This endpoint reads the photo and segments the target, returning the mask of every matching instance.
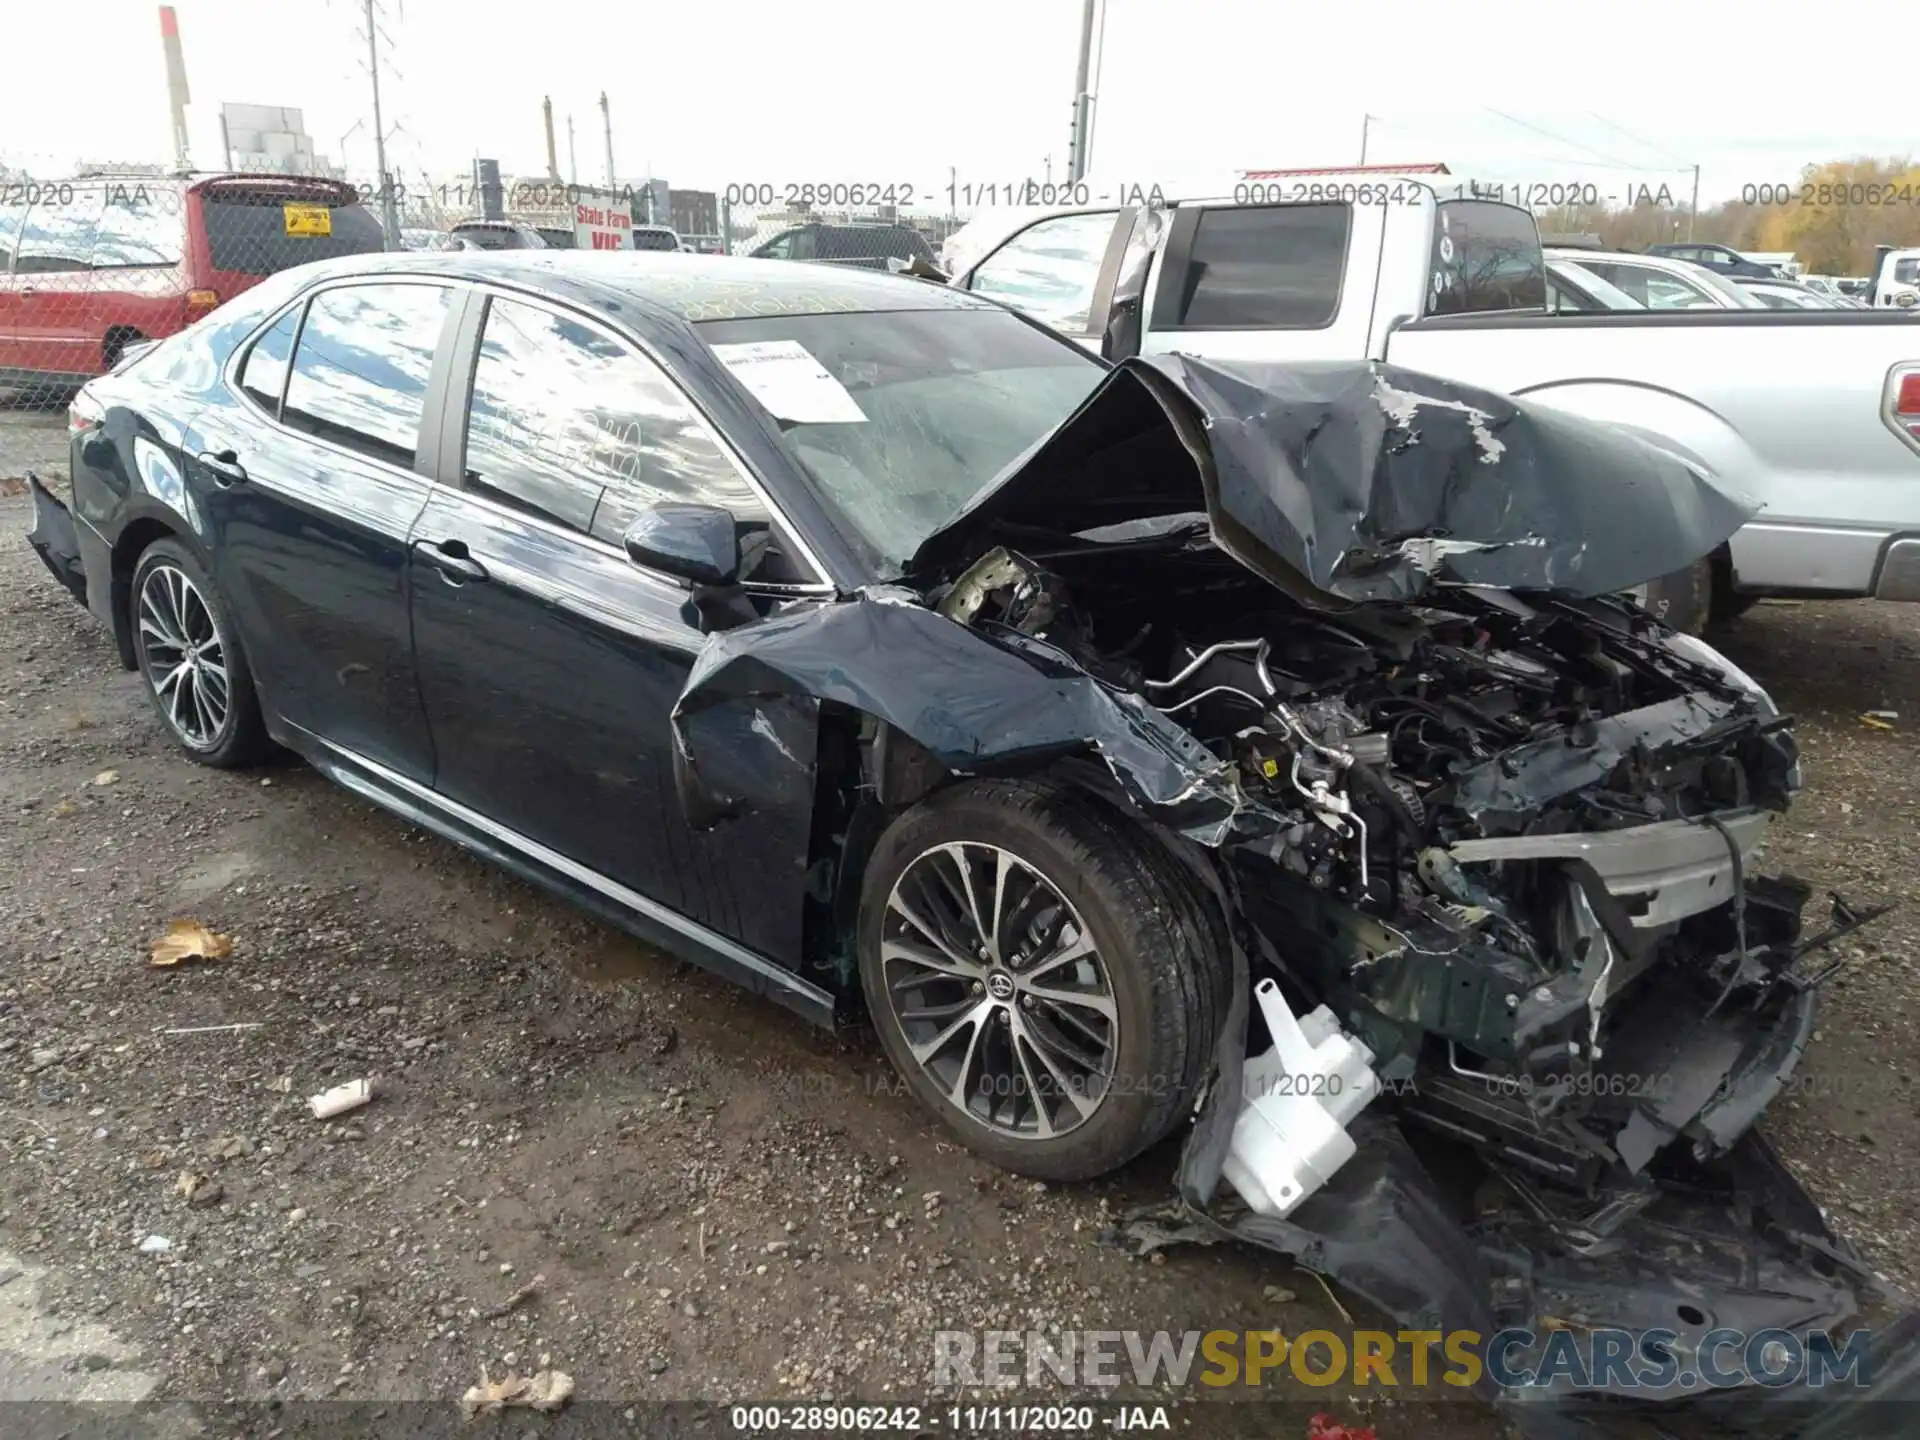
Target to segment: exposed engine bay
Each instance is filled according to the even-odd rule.
[[[1801,784],[1792,727],[1755,682],[1706,644],[1668,629],[1615,592],[1708,554],[1754,512],[1672,455],[1544,408],[1377,365],[1247,368],[1165,356],[1123,365],[1008,477],[925,543],[901,581],[710,639],[675,710],[677,781],[690,814],[746,814],[771,762],[740,737],[818,702],[861,717],[876,757],[862,782],[881,804],[908,804],[946,777],[1016,775],[1066,765],[1159,835],[1217,901],[1231,935],[1233,1000],[1176,1174],[1177,1199],[1127,1218],[1115,1237],[1136,1250],[1234,1239],[1280,1252],[1343,1283],[1411,1328],[1666,1330],[1697,1346],[1713,1329],[1835,1326],[1883,1290],[1753,1128],[1810,1043],[1833,943],[1891,907],[1855,910],[1837,895],[1819,933],[1802,933],[1811,886],[1758,869],[1767,828]],[[1495,1398],[1540,1417],[1571,1392],[1612,1391],[1607,1381]],[[1630,1388],[1644,1402],[1695,1400],[1672,1379]]]
[[[1754,684],[1700,643],[1667,632],[1622,601],[1527,600],[1504,591],[1452,589],[1421,605],[1357,605],[1335,613],[1292,604],[1190,533],[1058,551],[1046,563],[998,549],[961,575],[938,603],[948,615],[1057,646],[1104,683],[1136,694],[1203,743],[1263,816],[1228,847],[1282,978],[1329,1003],[1391,1082],[1436,1070],[1432,1123],[1488,1149],[1523,1157],[1546,1178],[1591,1181],[1607,1143],[1653,1090],[1610,1076],[1617,1022],[1642,977],[1659,970],[1700,993],[1699,1010],[1769,992],[1796,954],[1805,886],[1752,875],[1768,812],[1783,809],[1800,779],[1789,725]],[[1611,1112],[1599,1129],[1572,1139],[1544,1122]],[[1157,583],[1147,595],[1129,581],[1149,551]],[[1630,1137],[1628,1158],[1644,1166],[1652,1148]]]

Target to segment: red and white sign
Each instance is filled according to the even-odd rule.
[[[576,248],[600,250],[624,250],[632,248],[632,220],[630,199],[582,198],[574,207]]]

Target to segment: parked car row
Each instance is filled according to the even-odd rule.
[[[892,275],[728,257],[438,252],[353,256],[277,276],[79,392],[70,411],[71,506],[33,480],[34,547],[107,629],[176,745],[201,764],[241,767],[278,741],[351,790],[823,1025],[865,1012],[911,1095],[986,1161],[1051,1182],[1100,1176],[1187,1127],[1178,1194],[1144,1244],[1229,1234],[1318,1267],[1410,1327],[1559,1326],[1574,1294],[1582,1326],[1763,1326],[1835,1326],[1858,1311],[1863,1264],[1752,1128],[1799,1064],[1820,1000],[1795,961],[1866,922],[1836,897],[1833,929],[1800,943],[1809,884],[1756,873],[1762,836],[1801,784],[1791,722],[1728,660],[1615,595],[1716,549],[1754,510],[1686,457],[1716,440],[1667,413],[1610,409],[1628,375],[1732,418],[1783,473],[1818,432],[1863,473],[1881,459],[1856,411],[1913,327],[1872,316],[1739,315],[1546,315],[1548,265],[1526,210],[1427,191],[1409,206],[1183,204],[1059,214],[1006,237],[952,287]],[[1666,1403],[1690,1397],[1608,1372],[1592,1385]],[[1537,400],[1434,377],[1466,371]],[[1468,1203],[1499,1185],[1526,1206]],[[1776,416],[1796,388],[1827,397]]]
[[[956,238],[973,258],[951,283],[1016,307],[1109,358],[1173,353],[1235,361],[1373,359],[1543,402],[1650,436],[1766,507],[1716,552],[1646,588],[1649,605],[1684,629],[1740,608],[1757,596],[1779,593],[1920,600],[1920,329],[1904,314],[1808,306],[1787,281],[1727,276],[1673,256],[1541,249],[1532,216],[1423,175],[1394,182],[1420,197],[1417,204],[1235,204],[1231,181],[1181,194],[1164,206],[1061,209],[983,218]]]

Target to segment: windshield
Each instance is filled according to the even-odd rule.
[[[876,575],[897,576],[925,538],[952,518],[1015,459],[1067,417],[1096,385],[1106,368],[1086,352],[1001,309],[880,311],[701,322],[697,327],[721,360],[778,421],[786,449],[813,480],[842,532],[856,543]]]

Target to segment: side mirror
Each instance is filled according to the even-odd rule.
[[[729,510],[695,503],[661,503],[646,508],[631,523],[623,536],[626,553],[633,563],[683,579],[697,586],[731,586],[738,582],[742,561],[736,523]]]

